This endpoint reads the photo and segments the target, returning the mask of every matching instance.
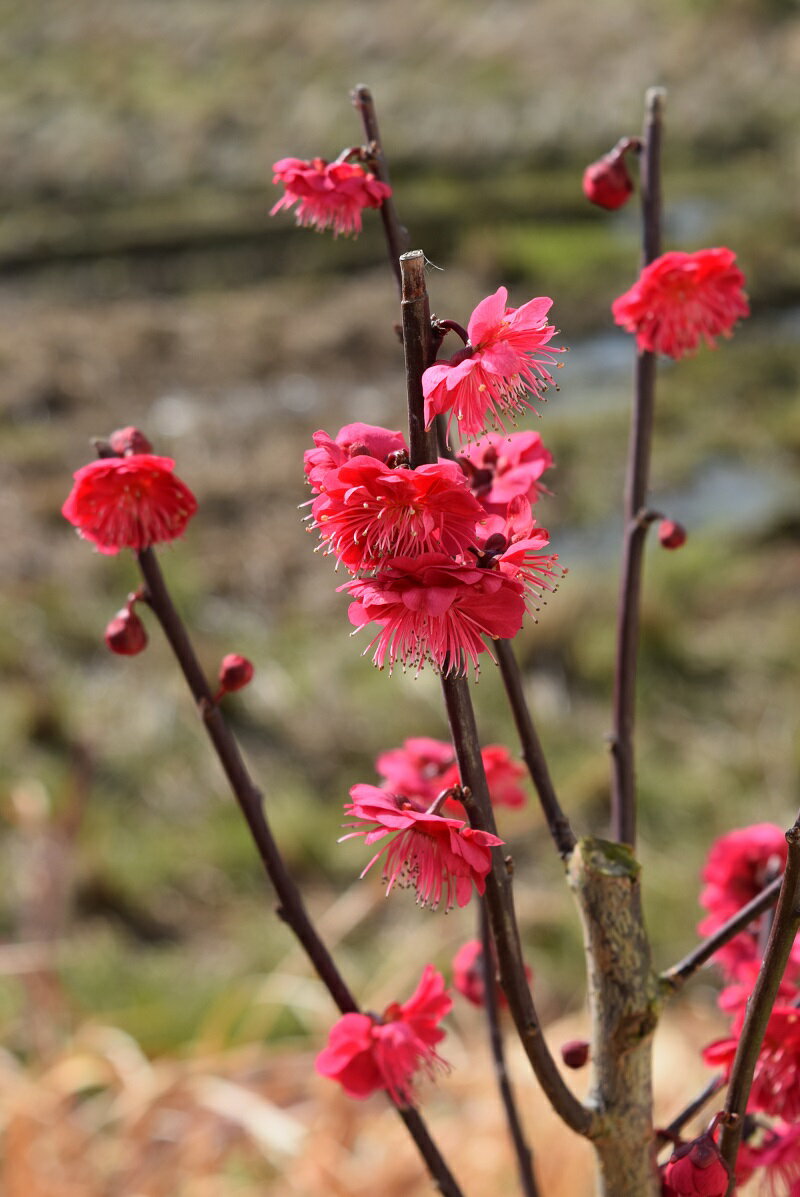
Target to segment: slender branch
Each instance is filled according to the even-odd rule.
[[[502,984],[519,1036],[537,1077],[553,1108],[574,1131],[589,1136],[595,1123],[594,1113],[581,1104],[565,1083],[544,1040],[526,978],[508,868],[499,849],[493,849],[493,866],[486,882],[486,895]],[[430,316],[424,270],[424,254],[418,250],[403,255],[400,260],[402,273],[402,310],[409,422],[410,463],[412,468],[434,461],[436,450],[432,437],[425,436],[421,376],[430,359]],[[495,833],[496,829],[480,749],[474,713],[466,677],[450,674],[442,677],[442,686],[462,783],[471,793],[464,798],[472,826]]]
[[[653,423],[656,362],[654,353],[643,351],[637,357],[634,405],[631,429],[625,499],[625,526],[618,612],[613,711],[612,776],[612,837],[634,847],[636,832],[636,797],[633,738],[639,629],[639,613],[644,547],[648,523],[638,517],[646,502]],[[660,252],[661,181],[660,177],[661,123],[665,92],[654,87],[648,91],[641,163],[641,181],[643,228],[643,265],[649,264]]]
[[[745,1017],[730,1075],[719,1150],[733,1172],[742,1132],[742,1126],[756,1066],[769,1019],[800,923],[800,815],[786,834],[788,854],[773,925],[758,977],[747,1005]],[[734,1191],[732,1180],[729,1192]]]
[[[575,847],[576,839],[569,822],[561,807],[556,794],[542,746],[535,728],[530,710],[525,699],[521,675],[511,642],[507,640],[497,640],[495,647],[505,688],[521,743],[523,756],[536,789],[549,831],[562,858],[566,858]]]
[[[237,743],[218,706],[214,703],[212,693],[198,660],[186,628],[171,599],[155,553],[149,547],[136,555],[146,588],[143,597],[160,623],[198,707],[203,723],[248,826],[262,861],[280,902],[277,912],[297,938],[341,1013],[359,1012],[358,1005],[311,921],[298,888],[287,868],[275,841],[263,810],[262,796],[250,776]],[[448,1197],[463,1197],[462,1192],[436,1147],[418,1110],[393,1103],[415,1142],[440,1192]]]
[[[354,106],[360,113],[368,145],[368,149],[376,177],[384,184],[390,185],[388,168],[383,149],[373,98],[370,89],[364,85],[358,85],[351,93],[351,99]],[[408,248],[409,236],[405,227],[400,224],[393,196],[391,195],[382,202],[380,209],[389,260],[399,288],[401,287],[400,257]]]
[[[540,1084],[555,1111],[570,1128],[590,1138],[596,1126],[595,1114],[577,1099],[566,1084],[545,1041],[526,977],[512,890],[510,858],[504,859],[500,847],[492,851],[493,867],[486,879],[486,897],[497,954],[501,983],[522,1044]],[[447,712],[462,783],[471,793],[464,799],[471,826],[496,835],[496,825],[489,797],[472,702],[466,676],[449,674],[441,678]]]
[[[709,1102],[725,1085],[725,1079],[723,1074],[718,1074],[711,1079],[697,1096],[662,1130],[657,1132],[658,1137],[665,1141],[673,1141],[683,1129]]]
[[[495,1073],[516,1156],[521,1190],[526,1197],[540,1197],[534,1174],[532,1152],[526,1141],[508,1076],[499,1016],[495,961],[489,918],[485,900],[480,901],[480,929],[483,954],[482,958],[484,977],[484,1001]]]
[[[776,903],[782,884],[782,876],[777,878],[766,887],[754,898],[720,926],[714,933],[699,944],[676,964],[661,974],[661,983],[673,992],[678,991],[690,977],[720,949]]]

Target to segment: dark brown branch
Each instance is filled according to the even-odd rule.
[[[262,862],[279,899],[278,915],[294,933],[341,1013],[357,1012],[360,1008],[309,918],[300,893],[283,860],[264,814],[261,794],[250,777],[237,743],[213,697],[192,645],[186,628],[172,602],[155,553],[149,548],[136,555],[146,588],[143,597],[160,623],[198,707],[203,723],[248,826]],[[440,1192],[448,1197],[463,1197],[462,1192],[436,1147],[419,1112],[411,1107],[395,1107],[413,1138]]]
[[[503,856],[502,847],[493,850],[493,867],[486,880],[486,898],[497,955],[501,982],[521,1042],[541,1086],[554,1109],[566,1124],[578,1133],[591,1137],[595,1121],[593,1113],[576,1098],[563,1079],[545,1041],[527,981],[512,891],[510,864]],[[469,791],[465,803],[471,826],[496,835],[496,826],[487,786],[467,677],[450,675],[442,677],[442,686],[462,783]]]
[[[800,815],[786,834],[788,854],[775,916],[763,961],[751,996],[747,1005],[745,1018],[730,1075],[720,1142],[720,1151],[733,1173],[741,1137],[744,1118],[756,1066],[769,1019],[800,923]],[[733,1180],[728,1192],[733,1191]]]
[[[351,99],[354,106],[360,113],[368,145],[368,150],[375,175],[381,182],[390,186],[389,172],[383,148],[373,99],[370,89],[364,85],[358,85],[351,93]],[[384,199],[380,209],[389,260],[399,288],[401,287],[400,257],[408,248],[409,238],[407,230],[400,224],[393,195]]]
[[[636,793],[633,737],[635,713],[636,677],[639,636],[639,613],[644,550],[648,521],[639,517],[646,505],[653,423],[656,365],[655,354],[643,350],[638,356],[624,508],[625,520],[622,567],[617,622],[617,643],[615,667],[612,757],[612,837],[634,847],[636,832]],[[648,91],[641,163],[641,181],[643,228],[643,267],[660,254],[661,183],[660,178],[661,125],[664,91],[655,88]]]
[[[705,963],[720,949],[776,903],[782,885],[782,877],[778,877],[760,893],[718,928],[714,933],[699,944],[681,960],[661,975],[661,982],[672,991],[676,991]]]
[[[510,876],[500,849],[494,849],[492,870],[487,878],[486,895],[502,984],[520,1038],[538,1079],[554,1109],[571,1128],[588,1136],[594,1123],[593,1113],[581,1104],[566,1085],[545,1042],[527,982],[513,902]],[[430,361],[431,325],[422,251],[412,251],[402,256],[402,309],[409,421],[410,461],[412,468],[436,460],[433,438],[424,433],[424,403],[421,380],[422,373]],[[442,686],[462,783],[471,792],[465,801],[472,826],[494,833],[496,832],[470,694],[465,676],[443,675]]]
[[[508,1076],[499,1013],[495,959],[490,925],[486,903],[483,899],[480,904],[480,928],[483,953],[484,1001],[495,1073],[516,1157],[521,1190],[525,1197],[540,1197],[534,1174],[532,1153],[526,1141]]]
[[[500,640],[494,645],[504,684],[521,744],[523,756],[539,798],[549,831],[560,855],[565,859],[576,845],[576,838],[558,800],[541,743],[537,734],[530,711],[524,695],[522,680],[511,642],[507,640]]]

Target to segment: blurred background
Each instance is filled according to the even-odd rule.
[[[408,892],[384,901],[378,876],[354,882],[366,859],[360,843],[336,844],[348,787],[374,778],[374,755],[414,735],[447,736],[435,677],[379,676],[352,639],[338,580],[304,533],[302,453],[314,430],[356,420],[402,426],[404,403],[397,302],[375,213],[356,243],[295,228],[291,215],[272,218],[271,162],[286,155],[331,158],[363,137],[348,91],[360,81],[372,86],[401,218],[430,260],[432,309],[463,324],[480,298],[506,284],[514,307],[545,293],[569,356],[538,427],[557,461],[538,514],[570,575],[518,644],[528,690],[562,800],[579,832],[606,830],[613,621],[633,347],[608,310],[638,272],[637,210],[592,210],[581,194],[582,167],[641,126],[644,89],[666,85],[665,249],[730,245],[747,277],[753,315],[721,349],[660,370],[653,503],[689,527],[689,543],[676,554],[653,547],[647,563],[640,693],[641,855],[656,964],[666,966],[693,945],[700,869],[711,838],[739,824],[794,819],[800,762],[796,734],[798,648],[800,214],[797,210],[800,14],[792,0],[572,0],[456,2],[121,0],[0,1],[0,511],[4,586],[0,598],[0,1110],[8,1197],[427,1193],[413,1147],[380,1097],[357,1106],[310,1070],[334,1015],[330,1001],[277,919],[256,856],[155,625],[147,653],[127,661],[106,652],[102,630],[137,582],[132,559],[97,556],[59,516],[74,471],[93,457],[88,438],[136,423],[197,493],[201,512],[161,562],[210,674],[230,650],[255,661],[256,680],[225,706],[267,796],[268,817],[351,984],[369,1009],[409,995],[428,960],[443,968],[473,928],[474,910],[443,916],[417,910]],[[502,819],[517,862],[518,898],[539,1003],[556,1045],[582,1028],[583,970],[579,928],[534,801]],[[513,1175],[476,1012],[458,1005],[449,1022],[450,1077],[425,1093],[432,1126],[470,1195],[496,1191]],[[704,1083],[696,1048],[717,1034],[714,975],[698,978],[659,1034],[659,1103],[668,1118]],[[589,1192],[585,1157],[560,1137],[512,1050],[546,1196]],[[493,666],[485,665],[475,693],[483,736],[517,749]]]

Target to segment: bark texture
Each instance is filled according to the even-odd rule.
[[[650,947],[642,919],[638,865],[628,847],[589,837],[580,840],[568,860],[568,881],[576,897],[582,919],[588,970],[589,1000],[592,1022],[592,1085],[589,1102],[599,1116],[596,1130],[591,1136],[598,1157],[600,1197],[659,1197],[661,1190],[655,1163],[652,1107],[651,1042],[658,1015],[658,990],[651,964]]]

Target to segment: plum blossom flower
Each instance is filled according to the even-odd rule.
[[[387,895],[396,883],[414,885],[420,905],[436,908],[444,900],[446,911],[456,904],[461,908],[470,901],[474,887],[480,895],[484,893],[486,877],[491,868],[491,848],[505,842],[493,834],[470,828],[461,820],[447,818],[417,808],[408,800],[371,785],[359,784],[350,789],[351,802],[345,805],[345,813],[356,820],[347,826],[352,828],[339,842],[362,835],[367,845],[392,837],[372,858],[361,873],[362,878],[382,857],[383,876],[387,883]]]
[[[508,504],[506,517],[488,516],[477,529],[477,547],[473,550],[479,567],[494,569],[522,585],[526,596],[526,605],[536,611],[545,591],[554,591],[564,571],[559,567],[557,555],[543,555],[540,551],[549,544],[549,533],[537,525],[527,499],[519,495]]]
[[[760,1142],[745,1141],[741,1144],[736,1163],[736,1174],[737,1184],[744,1185],[757,1169],[762,1169],[767,1188],[776,1197],[796,1197],[800,1192],[800,1123],[790,1124],[779,1121],[759,1134]]]
[[[554,384],[549,368],[558,362],[554,355],[564,351],[556,347],[544,348],[556,333],[555,327],[546,323],[546,316],[553,302],[548,298],[536,298],[517,309],[506,307],[507,289],[501,286],[495,294],[481,301],[473,312],[468,325],[468,344],[447,362],[437,362],[425,371],[422,378],[426,425],[430,426],[436,415],[449,412],[448,431],[456,419],[461,439],[483,432],[488,418],[504,431],[503,418],[532,406],[526,394],[540,400],[547,385]]]
[[[362,230],[362,212],[364,208],[379,208],[387,197],[391,195],[391,188],[357,164],[344,161],[328,162],[321,158],[306,160],[285,157],[273,164],[273,183],[282,183],[286,192],[271,209],[270,216],[297,203],[295,213],[296,225],[315,228],[320,232],[332,227],[334,235],[357,235]]]
[[[521,626],[525,608],[522,583],[498,570],[477,568],[456,562],[443,553],[427,552],[415,557],[390,558],[374,577],[352,580],[342,587],[356,600],[349,606],[349,620],[357,629],[373,621],[382,626],[365,651],[375,646],[373,661],[382,669],[388,661],[390,671],[398,660],[419,670],[427,659],[443,674],[462,672],[470,662],[477,670],[479,653],[489,650],[482,636],[511,638]]]
[[[339,467],[353,457],[366,454],[385,463],[393,455],[408,456],[408,448],[403,433],[398,430],[394,431],[378,426],[357,422],[343,426],[334,439],[322,429],[313,434],[315,448],[304,452],[304,470],[313,493],[320,493],[326,474]]]
[[[394,1102],[408,1106],[414,1099],[414,1078],[421,1070],[432,1076],[437,1069],[446,1069],[448,1064],[437,1054],[436,1047],[446,1035],[437,1023],[452,1009],[452,1000],[446,991],[444,977],[428,964],[416,990],[405,1003],[392,1002],[380,1016],[363,1013],[346,1013],[331,1028],[327,1045],[316,1058],[315,1067],[320,1075],[338,1081],[350,1097],[364,1099],[378,1090],[386,1090]]]
[[[417,801],[427,808],[443,791],[460,785],[460,776],[454,751],[451,743],[427,737],[413,737],[404,741],[403,746],[381,753],[376,761],[376,770],[383,780],[383,788]],[[526,795],[519,783],[526,771],[520,763],[513,760],[504,745],[486,745],[481,752],[491,802],[495,806],[522,807],[526,800]],[[452,798],[445,802],[443,809],[461,814],[464,808]]]
[[[749,1110],[759,1111],[792,1122],[800,1121],[800,1010],[793,1003],[781,997],[775,1004],[771,1012],[756,1066],[748,1106]],[[731,1037],[714,1042],[704,1049],[703,1058],[706,1065],[722,1068],[727,1079],[730,1074],[745,1016],[743,1005],[733,1022]]]
[[[389,467],[374,457],[359,455],[326,475],[321,492],[313,502],[312,515],[324,545],[352,572],[373,568],[385,558],[392,556],[414,556],[426,551],[439,551],[461,558],[468,545],[474,542],[476,524],[484,515],[483,509],[470,492],[463,473],[456,463],[446,460],[414,469]]]
[[[545,446],[539,433],[534,431],[524,431],[507,435],[489,434],[461,448],[458,459],[467,474],[469,486],[486,511],[492,514],[505,515],[508,503],[521,494],[533,505],[543,493],[549,493],[540,480],[543,473],[553,465],[553,456]]]
[[[472,939],[463,944],[454,957],[452,963],[454,988],[472,1004],[481,1007],[485,1005],[486,990],[485,985],[484,953],[482,942]],[[508,1002],[501,987],[498,982],[495,986],[497,1006],[506,1009]],[[526,964],[525,973],[529,983],[532,979],[532,970]]]
[[[663,254],[647,266],[631,289],[613,302],[612,310],[616,323],[635,335],[639,350],[663,354],[678,359],[694,352],[702,341],[714,348],[717,335],[729,336],[738,319],[749,316],[749,308],[744,290],[744,276],[735,264],[735,254],[728,248],[711,248],[690,253],[672,252]]]
[[[787,846],[784,831],[776,824],[762,823],[735,830],[717,839],[712,845],[702,876],[706,884],[700,895],[700,903],[710,914],[698,925],[698,932],[704,936],[710,935],[759,893],[771,881],[784,871],[787,855]],[[758,922],[735,937],[715,953],[714,959],[730,977],[740,977],[742,969],[757,958],[759,951]],[[800,943],[792,948],[791,968],[800,967]]]
[[[172,541],[182,534],[188,521],[197,509],[196,499],[185,483],[173,473],[175,462],[169,458],[142,453],[118,457],[102,458],[83,467],[74,474],[73,488],[62,508],[63,516],[77,528],[81,537],[92,542],[101,553],[114,555],[123,547],[140,551],[156,543]]]

